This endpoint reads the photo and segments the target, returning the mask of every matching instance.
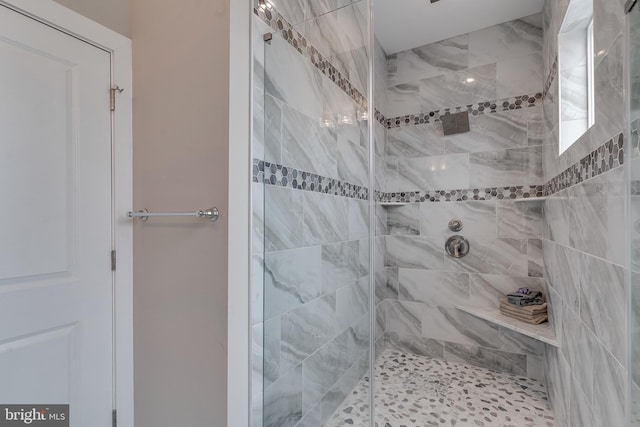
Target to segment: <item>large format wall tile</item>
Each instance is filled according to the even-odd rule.
[[[348,217],[349,207],[347,199],[319,193],[305,192],[304,197],[304,242],[308,245],[320,244],[344,241],[348,233]]]
[[[428,238],[416,236],[388,236],[385,238],[386,244],[386,266],[391,267],[411,268],[441,270],[444,262],[444,242],[438,238]]]
[[[457,219],[463,222],[463,229],[460,234],[467,236],[486,237],[497,237],[496,201],[469,201],[465,202],[437,203],[420,203],[420,234],[424,236],[448,236],[455,234],[449,229],[448,225],[451,220]]]
[[[457,259],[449,257],[445,257],[445,269],[452,271],[491,274],[502,274],[526,277],[528,273],[527,240],[502,238],[494,239],[483,239],[471,237],[469,239],[470,246],[470,250],[468,255],[462,258]]]
[[[420,97],[421,101],[420,110],[412,112],[429,112],[446,108],[465,106],[473,103],[494,100],[496,99],[496,64],[491,64],[478,67],[419,81]]]
[[[411,83],[406,83],[395,85],[387,89],[386,94],[388,104],[387,105],[387,111],[388,117],[396,117],[414,114],[421,111],[420,92],[420,82],[409,82]]]
[[[475,346],[453,343],[445,343],[445,349],[444,356],[446,360],[478,366],[519,375],[526,375],[527,369],[527,359],[525,355],[494,350]]]
[[[599,367],[594,373],[594,412],[596,419],[614,425],[624,425],[626,421],[626,387],[627,381],[625,368],[609,354],[602,346],[597,346],[594,355],[594,366]]]
[[[602,175],[570,189],[570,223],[574,225],[570,230],[569,239],[571,246],[593,255],[599,256],[620,265],[625,265],[626,261],[625,249],[626,237],[625,171],[623,166],[606,174]]]
[[[441,341],[414,335],[401,334],[395,333],[387,333],[385,336],[387,349],[394,349],[399,351],[412,353],[426,356],[438,359],[444,359],[444,343]]]
[[[314,300],[297,309],[282,316],[282,323],[281,338],[282,342],[281,353],[281,369],[287,370],[297,366],[322,346],[328,343],[331,338],[336,334],[334,321],[336,308],[336,294],[330,294]]]
[[[510,97],[516,94],[531,94],[540,93],[543,87],[542,52],[536,52],[529,55],[514,59],[498,62],[497,67],[497,82],[496,95],[498,99]]]
[[[463,70],[469,68],[468,50],[469,36],[465,34],[428,45],[401,52],[397,54],[397,73],[395,77],[395,83],[402,83],[440,76],[447,73]]]
[[[420,220],[421,222],[420,213],[421,207],[419,203],[415,203],[404,206],[391,207],[387,208],[387,233],[390,235],[420,235],[421,231]]]
[[[368,187],[368,151],[357,144],[345,138],[338,136],[338,145],[337,162],[338,176],[342,181]]]
[[[461,153],[465,152],[472,153],[523,147],[528,146],[527,129],[527,110],[522,109],[470,117],[470,132],[443,137],[446,153]],[[434,122],[433,126],[441,132],[441,124]]]
[[[311,19],[325,14],[336,10],[349,4],[354,3],[354,0],[304,0],[304,3],[306,3],[306,9],[307,13],[306,15],[306,19]]]
[[[474,181],[474,186],[479,187],[507,186],[528,185],[542,182],[542,147],[527,147],[529,148],[507,149],[508,150],[470,154],[470,166],[469,173]]]
[[[302,192],[287,188],[267,185],[269,186],[264,186],[264,231],[265,237],[264,242],[266,251],[272,251],[290,249],[303,246],[303,196]]]
[[[527,237],[542,237],[543,231],[543,210],[542,205],[538,202],[526,202],[498,201],[497,207],[498,237],[514,237],[518,238]]]
[[[349,331],[345,331],[321,348],[302,363],[302,407],[304,413],[308,412],[330,389],[350,367],[354,360],[350,360],[348,344],[349,338]]]
[[[408,301],[420,302],[433,307],[444,306],[453,307],[457,305],[468,305],[470,300],[469,279],[468,274],[412,269],[399,268],[399,300]]]
[[[301,55],[280,37],[274,37],[271,44],[265,46],[265,92],[270,95],[286,103],[294,109],[303,113],[308,117],[318,119],[322,117],[322,82],[321,75],[309,61]]]
[[[269,319],[275,316],[297,308],[321,295],[322,291],[321,278],[321,246],[302,248],[265,254],[264,311],[265,319]]]
[[[337,168],[337,141],[335,132],[328,128],[321,127],[319,121],[315,121],[283,104],[282,115],[282,161],[284,165],[294,167],[304,171],[315,173],[328,177],[338,177]]]
[[[358,280],[367,275],[368,268],[361,266],[359,257],[360,255],[360,247],[358,241],[351,241],[322,246],[322,270],[321,274],[322,280],[322,288],[323,292],[329,292],[353,284]]]
[[[527,126],[528,146],[537,146],[545,144],[546,133],[543,107],[526,108],[527,120]]]
[[[368,202],[354,199],[349,199],[349,222],[348,226],[349,232],[348,240],[359,240],[368,238],[369,234],[369,209]]]
[[[469,155],[465,154],[444,156],[418,158],[414,159],[400,159],[398,162],[398,181],[391,190],[396,191],[433,190],[448,189],[469,188],[469,177],[470,173],[469,160]]]
[[[469,42],[470,66],[477,66],[521,57],[530,54],[537,53],[542,51],[542,29],[535,20],[527,20],[521,19],[494,26],[474,32],[469,34]]]
[[[307,0],[274,0],[270,2],[276,8],[289,23],[295,26],[302,23],[305,19],[307,15]]]
[[[387,137],[386,153],[388,156],[403,157],[416,157],[437,156],[445,154],[445,145],[442,139],[442,128],[440,124],[427,124],[423,125],[388,128]]]
[[[367,93],[368,71],[368,57],[366,48],[369,44],[366,8],[366,2],[359,2],[315,17],[306,23],[304,32],[310,43],[344,74],[351,83],[362,93]]]
[[[302,416],[302,366],[298,366],[273,384],[266,388],[264,395],[264,427],[294,427]]]
[[[626,303],[627,299],[626,290],[625,269],[594,257],[586,256],[582,258],[585,264],[582,271],[584,275],[581,279],[581,295],[580,314],[583,321],[605,345],[608,350],[620,361],[624,361],[626,353]]]

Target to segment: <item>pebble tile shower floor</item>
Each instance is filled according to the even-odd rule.
[[[478,426],[497,427],[529,427],[554,426],[554,417],[547,399],[547,395],[544,385],[536,380],[448,361],[390,351],[385,351],[378,360],[376,368],[376,427]],[[368,426],[368,377],[365,376],[328,421],[325,427]]]

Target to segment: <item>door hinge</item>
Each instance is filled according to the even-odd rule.
[[[116,93],[121,93],[125,90],[116,85],[110,89],[110,111],[115,111],[116,103]]]
[[[117,251],[113,250],[111,252],[111,270],[114,271],[116,270],[116,252]]]
[[[627,0],[626,4],[625,5],[625,13],[630,13],[633,9],[637,2],[637,0]]]
[[[117,410],[114,409],[112,412],[112,427],[117,427]]]

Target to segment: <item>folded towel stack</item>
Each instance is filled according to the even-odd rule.
[[[500,311],[503,315],[517,319],[530,324],[540,324],[548,321],[548,315],[547,306],[542,293],[528,290],[529,289],[521,289],[516,292],[509,294],[504,298],[500,299]]]
[[[500,300],[500,310],[503,315],[517,319],[530,324],[540,324],[548,321],[547,302],[539,305],[521,306],[517,306],[509,303],[505,297]]]

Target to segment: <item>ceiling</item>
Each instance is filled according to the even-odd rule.
[[[375,33],[387,54],[391,54],[440,41],[449,38],[541,12],[544,4],[544,0],[440,0],[432,4],[429,0],[374,0],[375,8]]]

